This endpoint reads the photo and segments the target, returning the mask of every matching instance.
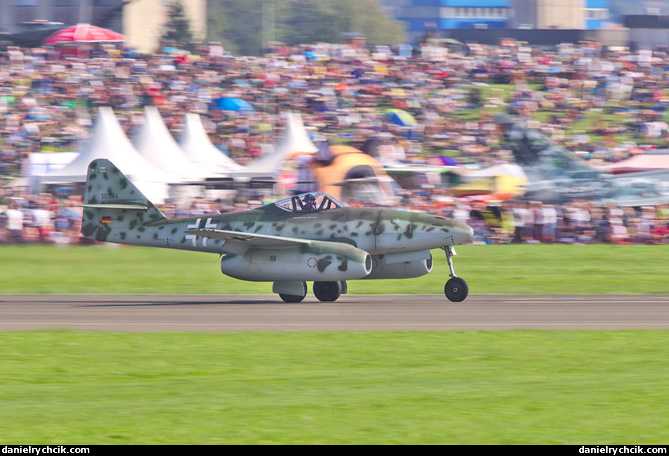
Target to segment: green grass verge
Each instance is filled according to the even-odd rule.
[[[665,444],[667,440],[669,353],[666,331],[520,331],[512,332],[262,333],[216,334],[121,334],[53,332],[1,332],[0,433],[4,444],[577,444]]]
[[[203,253],[132,247],[108,247],[102,246],[61,248],[46,246],[1,246],[0,253],[1,272],[0,277],[0,293],[77,293],[204,294],[271,293],[271,284],[240,281],[221,275],[217,256]],[[553,245],[515,245],[471,246],[458,246],[455,261],[456,273],[468,281],[471,294],[669,294],[669,281],[666,274],[669,246]],[[449,273],[443,251],[434,250],[435,265],[432,273],[416,279],[349,281],[349,292],[353,294],[389,293],[394,294],[441,294]]]

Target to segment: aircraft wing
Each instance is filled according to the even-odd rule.
[[[195,229],[185,231],[185,234],[193,235],[226,242],[222,249],[224,251],[228,251],[232,253],[238,253],[249,248],[260,248],[277,249],[297,247],[304,245],[310,245],[314,243],[322,243],[325,241],[316,241],[267,235],[254,234],[250,233],[224,230],[210,229]]]

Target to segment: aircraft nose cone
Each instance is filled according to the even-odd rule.
[[[453,236],[456,244],[461,244],[467,241],[472,237],[474,233],[473,228],[465,223],[459,221],[455,221],[453,228],[455,232]]]
[[[436,216],[425,214],[413,213],[411,222],[423,224],[422,228],[416,230],[417,233],[425,233],[425,240],[433,245],[438,242],[440,246],[461,244],[468,241],[474,234],[473,228],[463,222],[441,216]]]

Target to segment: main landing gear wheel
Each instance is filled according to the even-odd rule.
[[[302,301],[306,296],[307,292],[307,286],[306,282],[302,282],[303,288],[303,293],[300,295],[295,295],[285,294],[279,293],[280,298],[285,302],[290,303],[298,303]]]
[[[445,283],[444,292],[445,296],[452,302],[460,302],[465,300],[468,295],[469,291],[468,285],[466,281],[456,276],[453,265],[452,256],[456,255],[455,250],[452,245],[444,247],[450,272],[450,279]]]
[[[448,299],[453,302],[460,302],[464,300],[468,295],[468,285],[465,280],[458,277],[453,277],[445,284],[444,291],[445,294]]]
[[[340,296],[342,294],[343,288],[342,282],[336,281],[330,281],[328,282],[314,282],[313,287],[313,292],[317,299],[324,302],[329,302],[336,301]]]

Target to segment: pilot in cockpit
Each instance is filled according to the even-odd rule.
[[[312,210],[316,210],[316,199],[313,194],[308,194],[304,196],[303,201],[303,210],[307,210],[308,211]]]

